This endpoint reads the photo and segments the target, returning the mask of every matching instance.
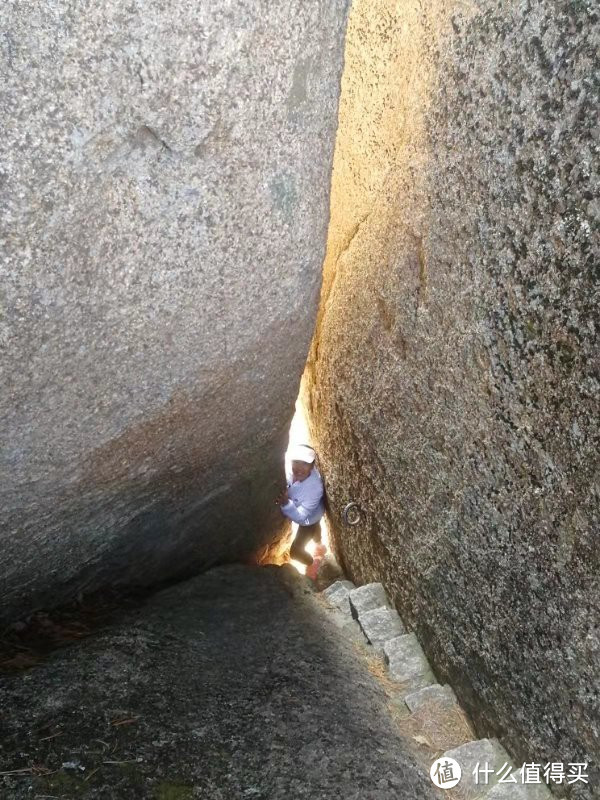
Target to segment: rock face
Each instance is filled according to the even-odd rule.
[[[350,17],[332,190],[332,214],[317,332],[304,379],[304,394],[327,485],[331,534],[339,561],[356,584],[380,580],[407,623],[415,630],[440,678],[450,682],[484,734],[499,736],[516,758],[599,763],[600,747],[599,526],[599,366],[598,203],[597,8],[585,2],[495,3],[482,0],[477,6],[356,1]],[[364,513],[359,526],[344,526],[341,511],[350,500],[359,503]],[[573,796],[589,796],[589,786],[568,787]]]
[[[350,800],[404,798],[432,800],[437,796],[430,781],[414,760],[410,738],[401,734],[388,706],[388,695],[350,639],[340,630],[292,566],[256,568],[227,565],[156,594],[150,603],[95,636],[55,653],[26,675],[4,676],[0,688],[3,712],[0,748],[4,766],[0,789],[3,800],[20,800],[38,795],[119,800],[229,800],[240,798],[267,800],[346,798]],[[32,764],[44,765],[33,773],[6,774]]]
[[[325,241],[347,2],[239,0],[159,3],[143,0],[129,4],[12,4],[5,17],[2,44],[2,152],[3,262],[0,292],[1,397],[2,613],[6,616],[111,581],[148,583],[227,558],[241,558],[275,537],[280,516],[271,499],[281,480],[285,436],[314,324]]]

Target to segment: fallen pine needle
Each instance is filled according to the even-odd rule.
[[[0,772],[0,775],[5,776],[20,774],[23,774],[28,772],[32,772],[33,768],[32,767],[29,767],[25,768],[14,770]]]
[[[136,723],[139,718],[140,717],[135,717],[133,718],[128,718],[111,722],[111,725],[116,727],[118,726]]]
[[[104,764],[114,765],[118,765],[130,763],[138,763],[138,759],[131,759],[127,760],[109,760],[101,762]]]
[[[90,780],[90,779],[100,768],[101,767],[97,767],[89,773],[84,779],[86,782]]]
[[[42,738],[38,741],[46,741],[57,737],[62,735],[64,733],[61,731],[55,733],[45,737]]]

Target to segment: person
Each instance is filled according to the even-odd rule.
[[[315,464],[316,456],[315,450],[307,445],[295,445],[288,452],[292,467],[287,473],[287,489],[279,495],[275,502],[279,505],[282,513],[299,526],[290,550],[290,557],[308,566],[313,562],[312,556],[304,549],[310,540],[321,541],[320,521],[324,513],[324,488],[321,476]]]
[[[305,572],[306,576],[312,580],[316,581],[322,565],[327,554],[327,547],[321,543],[317,543],[314,548],[312,564],[308,565]]]

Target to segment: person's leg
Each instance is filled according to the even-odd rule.
[[[315,532],[312,538],[313,538],[315,542],[319,544],[322,543],[321,523],[317,522],[312,526],[310,527],[314,527],[315,531]]]
[[[290,555],[292,559],[297,560],[306,565],[312,564],[313,560],[312,556],[306,552],[305,548],[309,541],[317,535],[320,535],[320,523],[316,523],[312,525],[299,526],[296,536],[290,550]]]

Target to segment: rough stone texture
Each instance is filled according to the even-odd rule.
[[[272,499],[282,480],[282,451],[315,318],[325,241],[347,0],[290,0],[275,4],[262,0],[73,3],[60,0],[51,3],[10,2],[3,7],[0,185],[3,220],[0,288],[1,416],[2,613],[8,615],[107,582],[150,582],[226,559],[242,558],[275,537],[280,517]]]
[[[435,683],[435,678],[423,651],[414,633],[398,636],[386,642],[383,648],[385,660],[388,666],[391,679],[403,685],[406,691],[413,691]]]
[[[237,565],[217,568],[159,594],[146,606],[99,635],[55,653],[39,668],[1,682],[0,699],[3,711],[0,742],[3,772],[34,763],[58,771],[46,777],[35,775],[0,776],[0,794],[3,800],[19,800],[41,796],[117,800],[289,800],[342,799],[346,800],[435,799],[433,786],[409,755],[410,741],[400,735],[388,711],[385,691],[352,644],[328,618],[328,613],[291,567],[252,568]],[[61,769],[64,762],[79,762],[85,772]]]
[[[552,800],[553,796],[547,787],[542,785],[537,786],[530,784],[523,784],[503,783],[494,785],[485,796],[485,800]]]
[[[358,618],[358,622],[363,632],[369,643],[379,650],[382,650],[385,643],[395,637],[402,635],[405,631],[403,624],[396,612],[385,607],[363,612]]]
[[[435,684],[421,689],[416,692],[406,695],[405,700],[407,707],[413,712],[418,710],[429,703],[434,703],[438,706],[446,708],[452,707],[457,704],[457,699],[451,687]]]
[[[304,396],[327,487],[332,544],[343,569],[357,583],[381,581],[405,622],[415,631],[439,677],[451,684],[483,735],[498,735],[517,761],[589,761],[591,784],[599,785],[600,741],[600,550],[596,544],[600,521],[600,375],[598,265],[598,61],[600,26],[597,5],[584,0],[460,3],[356,0],[350,17],[332,190],[332,213],[318,326],[304,380]],[[365,512],[356,528],[343,525],[341,509],[354,500]],[[574,797],[590,797],[591,788],[571,786]]]
[[[356,588],[354,584],[350,581],[343,579],[335,582],[323,590],[323,595],[329,599],[334,595],[341,590],[343,590],[348,593]]]
[[[518,785],[503,783],[492,787],[485,796],[485,800],[529,800],[529,796],[526,791],[526,787]]]
[[[351,618],[351,612],[348,597],[349,593],[345,588],[341,587],[335,592],[328,596],[328,602],[334,606],[339,610]]]
[[[355,588],[353,583],[345,580],[337,581],[323,591],[323,594],[329,603],[346,612],[351,613],[349,602],[349,593]]]
[[[545,782],[535,784],[529,781],[524,783],[520,770],[511,763],[508,755],[497,740],[482,739],[467,743],[442,754],[453,758],[461,765],[462,773],[461,780],[454,791],[458,800],[471,800],[475,798],[483,797],[487,800],[521,799],[534,800],[552,800],[553,795]],[[474,770],[477,764],[481,767],[489,766],[494,770],[494,774],[489,774],[486,785],[484,773],[479,772],[479,783],[475,784]],[[564,785],[555,785],[557,796],[563,797]],[[509,775],[514,775],[516,783],[505,782]],[[504,783],[499,782],[501,778],[505,779]]]
[[[492,786],[497,784],[500,777],[505,773],[499,771],[506,765],[510,765],[510,758],[496,739],[482,739],[467,743],[451,750],[444,752],[442,756],[453,758],[461,765],[461,778],[459,783],[452,791],[457,800],[474,800],[480,797],[485,797],[486,793]],[[493,772],[487,774],[479,770],[489,767]],[[477,767],[477,779],[474,772]]]
[[[364,612],[384,607],[388,607],[389,603],[383,586],[379,583],[371,583],[354,589],[349,596],[349,601],[353,616],[356,620]]]

